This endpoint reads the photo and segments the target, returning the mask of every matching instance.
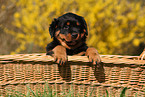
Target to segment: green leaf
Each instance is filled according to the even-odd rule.
[[[125,92],[127,89],[127,87],[125,87],[122,91],[120,95],[120,97],[125,97]]]
[[[107,90],[106,91],[107,96],[105,97],[109,97],[109,94]]]
[[[26,87],[31,91],[34,96],[34,97],[38,97],[37,96],[32,89],[28,86]]]

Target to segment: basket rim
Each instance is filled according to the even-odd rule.
[[[44,53],[35,53],[31,54],[22,54],[6,55],[0,55],[0,63],[5,63],[20,62],[20,61],[23,62],[53,62],[53,57],[49,55],[47,55]],[[139,60],[139,56],[135,56],[123,55],[100,55],[102,62],[102,63],[106,63],[121,64],[128,64],[143,65],[145,64],[145,60]],[[87,56],[78,56],[74,55],[72,56],[68,56],[68,61],[77,62],[89,62]]]

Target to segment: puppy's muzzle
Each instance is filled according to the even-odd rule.
[[[78,33],[72,33],[71,36],[74,40],[75,39],[78,37]]]
[[[66,41],[66,44],[70,46],[72,46],[76,44],[78,42],[76,41]]]

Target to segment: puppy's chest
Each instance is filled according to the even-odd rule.
[[[78,54],[82,52],[86,52],[87,47],[81,47],[83,48],[71,49],[66,49],[67,56],[68,55],[74,55]],[[83,55],[82,53],[81,55]]]
[[[66,49],[67,55],[73,55],[77,54],[81,52],[78,48],[78,50],[76,49]]]

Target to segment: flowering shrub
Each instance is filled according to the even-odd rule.
[[[139,44],[145,42],[145,6],[141,6],[141,2],[130,2],[126,0],[18,0],[16,3],[17,8],[17,12],[15,12],[14,17],[13,25],[15,26],[15,29],[11,30],[6,29],[7,32],[10,33],[15,36],[15,37],[21,45],[14,51],[14,53],[18,53],[22,51],[27,49],[26,45],[31,44],[33,44],[44,48],[43,52],[45,51],[45,47],[51,40],[48,30],[49,25],[53,19],[67,12],[73,12],[84,17],[87,22],[89,30],[89,36],[87,41],[87,45],[96,47],[101,54],[123,54],[123,53],[128,51],[134,47],[139,46]]]

